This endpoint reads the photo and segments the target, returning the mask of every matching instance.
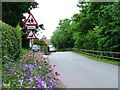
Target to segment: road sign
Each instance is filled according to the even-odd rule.
[[[38,24],[33,15],[31,14],[33,13],[30,13],[24,24],[26,25],[24,26],[38,26]]]
[[[37,39],[37,38],[32,30],[30,30],[26,38],[27,39]]]
[[[36,29],[36,26],[27,26],[27,29],[34,30],[32,29]]]

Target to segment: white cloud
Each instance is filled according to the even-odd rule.
[[[75,13],[78,13],[79,12],[79,8],[76,6],[78,2],[78,0],[34,0],[39,3],[39,7],[38,5],[39,8],[37,8],[31,11],[33,15],[39,24],[44,24],[44,26],[46,30],[43,31],[43,34],[47,36],[47,38],[51,38],[49,37],[52,36],[53,31],[55,30],[59,22],[59,20],[61,20],[65,18],[68,18],[73,17],[71,16]]]

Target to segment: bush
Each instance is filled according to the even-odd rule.
[[[6,56],[11,57],[9,58],[15,60],[19,58],[21,51],[21,38],[19,33],[18,35],[18,31],[16,29],[9,25],[4,23],[1,21],[0,22],[0,28],[2,28],[2,56]],[[5,61],[3,58],[3,63],[5,63]]]

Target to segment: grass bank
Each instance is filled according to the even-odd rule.
[[[28,55],[30,51],[29,49],[23,49],[22,47],[22,51],[21,56],[26,55]]]
[[[117,66],[119,65],[120,67],[120,65],[119,61],[112,60],[101,58],[90,56],[86,54],[80,53],[81,52],[71,51],[78,54],[82,56],[84,56],[93,60],[94,60],[106,63],[114,65],[118,65]]]

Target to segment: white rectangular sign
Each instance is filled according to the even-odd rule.
[[[27,26],[27,29],[32,29],[30,30],[35,29],[36,29],[36,26]]]

